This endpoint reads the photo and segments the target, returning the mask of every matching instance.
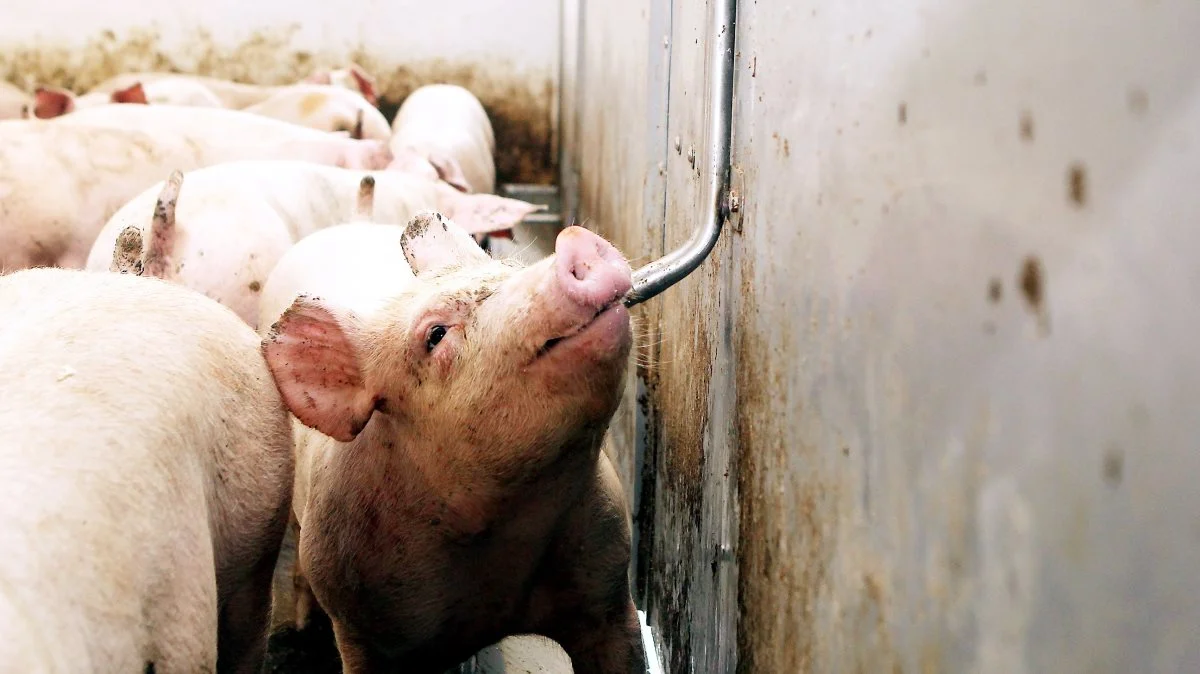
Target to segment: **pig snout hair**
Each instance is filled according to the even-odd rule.
[[[361,179],[357,196],[354,219],[360,221],[370,221],[373,215],[374,197],[376,180],[373,176],[367,175]]]
[[[156,202],[149,232],[149,244],[145,251],[143,266],[144,275],[161,278],[165,277],[175,240],[175,210],[183,179],[183,173],[178,170],[171,172]]]
[[[142,255],[143,243],[141,232],[136,225],[129,225],[118,234],[109,271],[120,273],[128,273],[141,276],[143,269]]]

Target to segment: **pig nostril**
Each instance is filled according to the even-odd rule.
[[[580,268],[578,264],[572,267],[571,272],[574,278],[580,281],[584,280],[585,274]]]

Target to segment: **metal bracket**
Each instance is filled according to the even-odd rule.
[[[707,173],[705,177],[703,221],[686,243],[663,257],[642,267],[634,273],[632,288],[622,301],[630,307],[652,298],[678,282],[695,270],[706,258],[718,241],[724,222],[732,208],[732,200],[728,192],[732,120],[736,0],[710,0],[709,28],[708,81],[706,89],[710,113],[708,117],[708,132]]]

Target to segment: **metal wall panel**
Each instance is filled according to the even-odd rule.
[[[669,46],[669,4],[661,1],[627,0],[608,2],[581,0],[579,93],[576,129],[579,149],[576,170],[578,182],[578,222],[607,236],[629,255],[635,267],[661,254],[664,189],[663,164],[666,159],[666,87]],[[638,341],[627,383],[625,399],[611,426],[610,451],[638,521],[645,517],[639,495],[641,468],[638,431],[638,390],[652,373],[657,351],[655,308],[633,312]]]
[[[714,252],[711,263],[690,279],[638,309],[638,369],[612,427],[611,440],[627,490],[635,496],[638,596],[660,638],[670,670],[725,671],[732,665],[736,611],[733,548],[736,522],[732,493],[733,370],[717,365],[731,360],[729,289],[729,245],[724,243]],[[581,62],[579,197],[581,221],[615,241],[638,265],[648,262],[688,238],[700,213],[700,170],[710,158],[705,156],[705,35],[708,18],[707,4],[679,1],[588,3],[580,33],[585,47]]]
[[[710,260],[695,275],[640,308],[653,338],[645,378],[649,425],[641,527],[651,623],[658,629],[672,671],[812,672],[1200,672],[1199,421],[1189,410],[1200,391],[1200,358],[1190,341],[1200,327],[1200,193],[1188,188],[1200,171],[1200,62],[1193,55],[1200,32],[1200,6],[1191,0],[950,2],[944,0],[739,2],[732,183],[743,202]],[[638,119],[647,74],[613,67],[622,78],[589,79],[580,99],[583,118],[612,122],[583,154],[581,214],[633,256],[660,251],[643,192],[640,220],[611,172],[658,118]],[[702,152],[705,3],[675,2],[671,23],[665,248],[685,240],[701,209],[690,147]],[[588,56],[609,54],[645,24],[606,25],[592,10],[582,30]],[[617,454],[628,450],[629,431],[616,431]],[[606,69],[586,63],[588,78]]]
[[[1191,1],[874,2],[741,2],[733,175],[745,198],[738,242],[736,354],[741,511],[740,655],[746,672],[1200,672],[1200,487],[1199,418],[1189,410],[1200,387],[1200,358],[1190,340],[1200,326],[1199,193],[1186,187],[1199,172],[1200,5]]]

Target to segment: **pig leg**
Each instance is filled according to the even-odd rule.
[[[321,619],[322,610],[304,574],[299,555],[297,555],[293,576],[293,592],[296,628],[301,631],[305,630],[314,618]]]
[[[623,607],[614,607],[601,615],[584,612],[572,617],[563,616],[554,626],[540,632],[558,643],[570,657],[574,674],[626,674],[645,671],[645,665],[640,643],[640,626],[634,604],[631,599],[627,599]]]
[[[264,661],[268,628],[270,623],[271,594],[276,555],[265,555],[241,587],[231,594],[221,610],[218,640],[218,673],[223,674],[258,674]]]
[[[218,599],[215,579],[212,574],[213,552],[206,525],[203,530],[196,524],[178,532],[179,540],[185,542],[171,551],[171,557],[164,561],[163,568],[176,570],[169,578],[164,578],[160,587],[146,607],[146,621],[152,632],[155,651],[144,664],[144,670],[164,674],[180,674],[215,671],[218,648],[216,625]],[[190,499],[180,505],[180,512],[203,512],[203,503]]]
[[[342,674],[384,674],[393,670],[395,665],[387,662],[385,658],[375,654],[368,644],[354,637],[349,629],[341,621],[333,619],[333,629],[342,664]]]
[[[606,457],[601,453],[595,484],[570,513],[564,532],[553,548],[540,587],[535,591],[533,605],[546,611],[532,626],[534,631],[555,640],[571,658],[575,674],[622,674],[645,670],[641,645],[640,625],[629,587],[628,573],[631,533],[619,479]]]

